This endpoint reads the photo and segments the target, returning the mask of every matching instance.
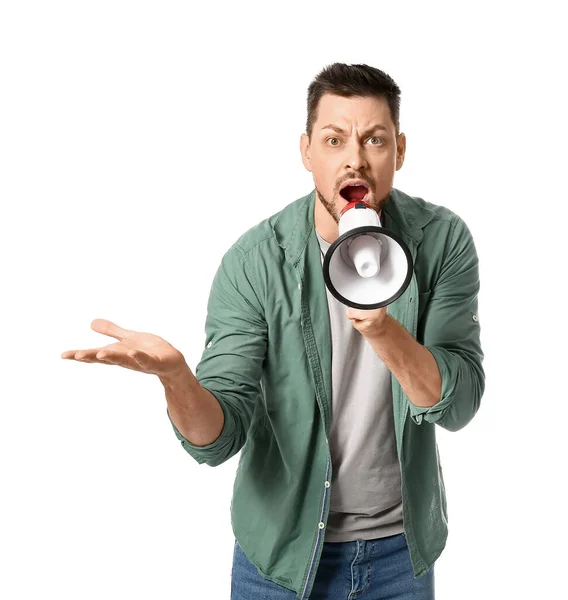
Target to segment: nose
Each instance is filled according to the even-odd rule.
[[[356,142],[355,143],[348,145],[346,153],[347,155],[346,166],[348,166],[353,170],[357,172],[364,168],[368,167],[365,157],[364,153],[364,149]]]

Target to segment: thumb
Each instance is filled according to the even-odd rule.
[[[96,331],[105,335],[113,337],[121,341],[130,333],[130,331],[121,327],[114,323],[105,319],[94,319],[91,323],[91,328]]]

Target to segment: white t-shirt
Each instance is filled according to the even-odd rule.
[[[330,510],[325,538],[325,542],[338,542],[385,537],[403,532],[401,478],[396,446],[392,400],[392,374],[362,335],[345,315],[347,307],[338,301],[326,288],[330,318],[332,345],[332,412],[329,442],[333,469]],[[323,255],[331,246],[316,232]]]

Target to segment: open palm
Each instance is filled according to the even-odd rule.
[[[92,349],[80,350],[70,350],[63,353],[60,358],[89,362],[118,365],[130,369],[160,376],[168,376],[182,370],[186,364],[183,355],[163,338],[153,334],[125,329],[110,321],[103,319],[94,319],[91,324],[92,329],[105,335],[116,338],[118,342]]]

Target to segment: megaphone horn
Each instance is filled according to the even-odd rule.
[[[326,286],[332,295],[344,305],[358,309],[369,310],[383,307],[393,302],[403,294],[411,281],[413,269],[413,262],[409,248],[398,235],[382,227],[377,212],[364,201],[358,200],[348,203],[341,212],[339,223],[339,238],[328,248],[323,265],[323,273]]]

